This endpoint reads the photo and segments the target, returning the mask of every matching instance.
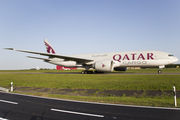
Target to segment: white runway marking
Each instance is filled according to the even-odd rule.
[[[0,100],[0,102],[3,102],[13,104],[17,104],[19,103],[8,101],[4,100]]]
[[[103,115],[99,115],[86,113],[83,113],[71,111],[62,110],[56,109],[50,109],[53,111],[61,112],[74,114],[83,115],[97,117],[105,117]]]

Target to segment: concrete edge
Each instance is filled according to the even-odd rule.
[[[0,91],[10,92],[8,91],[10,90],[2,87],[1,87],[0,86]]]

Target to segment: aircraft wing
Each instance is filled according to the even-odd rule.
[[[78,63],[85,63],[89,62],[94,61],[93,59],[83,58],[73,56],[65,55],[54,54],[48,53],[36,52],[34,51],[20,50],[12,48],[5,48],[3,49],[11,50],[15,50],[16,51],[29,53],[41,55],[46,56],[52,57],[53,59],[53,57],[56,58],[64,59],[64,61],[76,61]]]

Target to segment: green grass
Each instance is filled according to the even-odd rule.
[[[179,90],[180,88],[180,75],[162,75],[164,74],[158,75],[160,74],[154,75],[113,75],[93,74],[88,74],[84,75],[78,74],[0,74],[0,85],[2,86],[6,86],[10,85],[10,82],[14,82],[15,87],[16,86],[31,87],[35,87],[56,88],[66,88],[87,89],[96,89],[117,90],[172,90],[172,86],[176,86],[177,90]]]

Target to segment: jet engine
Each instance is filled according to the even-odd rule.
[[[113,65],[113,61],[111,60],[101,60],[103,61],[99,61],[95,62],[94,67],[97,71],[108,72],[109,72],[113,71],[114,67]]]
[[[116,71],[127,71],[127,67],[117,67],[113,69]]]
[[[76,67],[77,65],[75,61],[65,61],[63,62],[59,61],[55,61],[51,60],[53,61],[48,61],[48,63],[49,63],[62,66],[67,67]]]

